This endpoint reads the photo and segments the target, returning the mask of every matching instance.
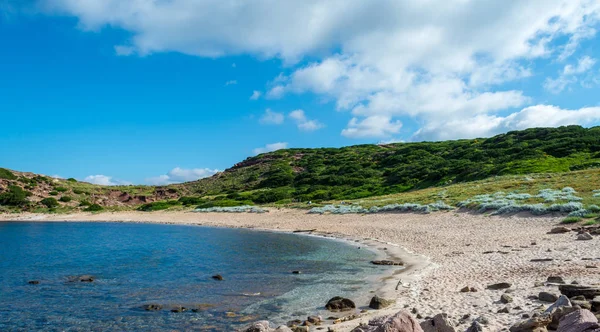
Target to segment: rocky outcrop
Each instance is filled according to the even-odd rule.
[[[557,332],[600,332],[600,324],[598,324],[598,320],[590,310],[581,309],[572,312],[566,315],[561,319],[558,327]]]
[[[356,307],[355,303],[351,300],[346,298],[343,298],[338,296],[329,300],[325,306],[329,311],[345,311],[353,309],[357,308]]]
[[[412,317],[408,312],[403,310],[393,315],[376,318],[368,322],[368,325],[361,325],[352,330],[352,332],[424,332],[417,320]]]
[[[583,296],[587,299],[593,299],[597,296],[600,296],[600,287],[596,286],[575,285],[571,284],[572,285],[560,285],[559,288],[560,292],[570,298],[577,296]]]
[[[452,323],[447,314],[439,314],[435,316],[434,315],[433,319],[426,320],[420,324],[420,325],[424,332],[457,332],[453,322]]]
[[[394,303],[394,301],[392,300],[387,300],[375,295],[371,300],[369,306],[369,308],[379,310],[377,309],[382,309],[388,307]]]

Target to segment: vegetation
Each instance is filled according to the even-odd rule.
[[[568,217],[564,219],[563,219],[561,223],[566,224],[571,224],[580,222],[583,219],[580,217]]]
[[[98,204],[91,204],[91,205],[87,207],[84,211],[91,212],[98,212],[103,210],[104,208]]]
[[[59,200],[60,202],[64,202],[67,203],[71,201],[72,201],[72,197],[68,196],[62,196]]]
[[[12,206],[19,207],[25,206],[29,204],[27,197],[31,195],[31,193],[24,190],[20,187],[12,185],[8,187],[6,192],[0,193],[0,205]]]
[[[14,180],[17,179],[17,176],[16,176],[10,171],[6,169],[2,168],[0,168],[0,179]]]
[[[56,199],[51,197],[47,197],[49,198],[45,198],[39,202],[44,205],[48,208],[54,208],[59,206],[60,205]]]
[[[152,211],[164,210],[174,206],[179,205],[179,202],[174,200],[170,200],[172,201],[166,201],[154,202],[146,204],[143,205],[138,208],[139,211],[151,212]]]

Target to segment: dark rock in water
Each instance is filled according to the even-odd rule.
[[[593,313],[588,310],[581,309],[570,313],[566,315],[561,319],[558,327],[557,332],[600,332],[600,324],[598,324],[598,320]]]
[[[372,264],[377,265],[398,266],[402,266],[405,264],[402,262],[396,262],[388,260],[374,260],[376,261],[371,261]]]
[[[184,312],[188,309],[182,306],[176,306],[174,307],[170,310],[170,311],[174,313],[177,313]]]
[[[424,332],[457,332],[453,322],[450,321],[447,314],[439,314],[430,319],[422,322],[420,325]]]
[[[547,282],[550,283],[554,283],[563,284],[565,283],[564,279],[560,276],[550,276],[547,278]]]
[[[507,294],[503,294],[500,299],[501,303],[508,304],[513,302],[513,298],[509,295]]]
[[[552,320],[551,316],[547,314],[542,315],[526,320],[527,321],[522,321],[510,327],[509,332],[545,332],[547,331],[546,327]]]
[[[32,280],[28,281],[28,284],[32,285],[36,285],[40,283],[40,281],[36,280]]]
[[[419,323],[407,312],[403,310],[393,315],[375,318],[369,321],[367,325],[359,326],[352,330],[352,332],[396,332],[394,331],[403,332],[424,332]]]
[[[345,311],[357,308],[355,304],[352,300],[348,299],[337,296],[329,300],[325,306],[329,311]]]
[[[500,283],[488,285],[487,288],[487,289],[494,290],[508,289],[509,288],[512,286],[510,283],[507,283],[503,282],[505,283]]]
[[[157,311],[162,310],[163,306],[159,304],[147,304],[141,307],[147,311]]]
[[[558,296],[554,294],[547,292],[540,292],[538,296],[538,299],[543,302],[545,302],[552,303],[557,301],[558,300]]]
[[[93,282],[95,279],[95,277],[90,275],[82,275],[80,276],[72,276],[68,277],[68,281],[71,282]]]
[[[560,285],[559,288],[560,292],[570,298],[576,296],[581,295],[588,299],[593,299],[597,296],[600,296],[600,287],[596,286],[572,285]]]
[[[296,270],[291,272],[294,274],[300,274],[303,272]]]
[[[394,301],[381,298],[379,296],[375,295],[371,300],[369,306],[369,308],[376,309],[382,309],[387,307],[393,304],[395,302]]]
[[[221,281],[224,280],[223,276],[222,276],[219,274],[212,276],[213,279]]]

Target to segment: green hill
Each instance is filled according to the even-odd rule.
[[[557,128],[537,128],[520,131],[515,131],[489,138],[435,142],[403,143],[379,145],[362,145],[339,148],[295,149],[285,149],[252,157],[213,177],[179,185],[187,193],[196,196],[217,196],[222,200],[252,201],[256,203],[268,203],[287,200],[304,201],[315,201],[339,199],[354,199],[405,192],[411,190],[484,179],[492,176],[539,173],[556,173],[600,167],[600,127],[586,129],[579,126],[568,126]]]

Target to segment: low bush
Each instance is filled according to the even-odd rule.
[[[31,193],[22,189],[20,186],[9,185],[6,192],[0,193],[0,205],[13,206],[24,206],[30,203],[27,199],[28,196],[31,196]]]
[[[53,196],[57,196],[59,193],[56,191],[51,191],[50,190],[49,195]]]
[[[47,197],[49,198],[45,198],[39,202],[44,205],[48,208],[54,208],[59,206],[60,205],[56,199],[51,197]]]
[[[583,219],[579,217],[575,217],[571,216],[566,218],[561,221],[562,224],[571,224],[580,222]]]
[[[207,200],[199,197],[182,197],[177,201],[183,205],[185,206],[196,205],[202,204],[207,202]]]
[[[98,212],[103,210],[104,208],[98,204],[91,204],[91,205],[87,207],[84,211],[91,212]]]
[[[179,204],[179,202],[174,200],[170,200],[172,201],[164,201],[148,203],[143,205],[138,208],[139,211],[143,211],[147,212],[163,210],[167,209],[171,207]]]
[[[88,207],[92,205],[89,201],[85,200],[81,200],[79,206],[82,207]]]
[[[68,188],[62,187],[57,187],[53,189],[56,189],[54,190],[62,193],[68,191]]]
[[[75,178],[68,178],[66,181],[75,183],[78,182]]]
[[[0,179],[15,180],[17,179],[17,176],[16,176],[10,171],[4,168],[0,168]]]
[[[67,203],[73,200],[72,199],[70,196],[62,196],[59,200],[59,201]]]
[[[73,189],[73,193],[76,194],[80,195],[81,194],[85,194],[86,192],[84,190],[78,189]]]
[[[215,207],[229,207],[248,206],[254,204],[250,201],[240,201],[224,199],[219,200],[209,201],[208,202],[201,204],[197,206],[197,209],[205,209]]]
[[[193,211],[196,212],[201,212],[208,213],[212,212],[231,213],[265,213],[269,211],[259,207],[248,205],[242,205],[244,206],[226,207],[218,207],[202,208],[198,208]]]

